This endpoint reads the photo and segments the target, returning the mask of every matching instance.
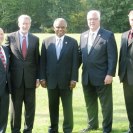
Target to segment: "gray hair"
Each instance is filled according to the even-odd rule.
[[[29,19],[31,23],[31,21],[32,21],[30,16],[24,14],[18,17],[18,23],[25,19]]]
[[[53,27],[55,27],[56,23],[62,21],[64,21],[65,25],[66,28],[67,26],[67,21],[63,18],[58,18],[54,20]]]
[[[99,10],[90,10],[87,14],[87,20],[88,18],[91,14],[96,13],[98,17],[99,21],[100,19],[101,14]]]

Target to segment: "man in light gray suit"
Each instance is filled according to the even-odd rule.
[[[78,80],[78,45],[76,40],[66,35],[65,34],[67,26],[67,23],[65,19],[61,18],[57,18],[54,22],[53,27],[54,27],[55,35],[48,38],[43,41],[41,52],[41,64],[40,62],[41,69],[40,67],[41,75],[41,79],[40,84],[41,82],[42,87],[47,87],[48,91],[49,105],[50,120],[51,124],[49,128],[49,133],[58,133],[59,112],[59,107],[60,97],[61,99],[63,108],[64,120],[63,125],[63,129],[64,133],[72,133],[73,127],[73,116],[72,101],[72,97],[73,87],[74,89]]]
[[[87,16],[87,20],[89,28],[89,30],[81,34],[80,43],[80,50],[79,48],[80,56],[80,63],[83,63],[82,69],[82,81],[84,96],[86,104],[87,111],[88,117],[88,124],[87,128],[82,130],[81,132],[84,133],[88,132],[92,130],[98,129],[99,126],[98,121],[98,98],[99,98],[101,105],[102,109],[103,121],[103,133],[110,133],[112,129],[112,116],[113,112],[112,91],[112,86],[113,76],[115,76],[117,60],[117,50],[115,38],[113,33],[104,29],[100,27],[100,12],[97,10],[92,10],[88,12]]]
[[[124,94],[126,107],[129,123],[129,129],[127,133],[133,133],[133,102],[132,104],[133,98],[133,9],[131,12],[130,10],[129,17],[129,21],[131,28],[131,29],[127,31],[122,34],[121,44],[119,60],[119,69],[118,74],[120,78],[120,80],[123,84]]]

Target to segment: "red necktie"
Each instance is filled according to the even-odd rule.
[[[24,59],[25,59],[27,52],[26,37],[27,36],[23,36],[22,47],[22,54]]]
[[[133,37],[133,31],[130,31],[128,39],[131,40]]]
[[[5,69],[6,69],[6,61],[2,52],[1,47],[0,48],[0,58],[3,64]]]

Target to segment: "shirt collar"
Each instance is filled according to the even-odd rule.
[[[27,39],[28,33],[24,35],[25,34],[22,34],[19,30],[19,33],[21,37],[26,36]]]
[[[94,33],[96,36],[98,32],[100,28],[101,27],[97,28],[97,30],[93,31],[90,30],[89,33],[90,34]]]
[[[56,43],[60,38],[62,42],[64,40],[64,36],[66,35],[61,36],[63,37],[58,37],[56,34],[55,38],[56,36]]]

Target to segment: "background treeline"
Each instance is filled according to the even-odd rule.
[[[66,19],[68,23],[68,32],[71,33],[79,33],[87,29],[86,15],[89,10],[92,9],[96,9],[100,10],[102,15],[101,17],[102,21],[101,25],[105,28],[110,30],[114,32],[122,32],[128,29],[129,28],[128,19],[128,13],[132,8],[133,10],[133,1],[131,0],[0,0],[0,27],[2,27],[5,31],[6,32],[10,32],[14,31],[18,29],[17,23],[17,19],[19,15],[23,14],[27,14],[31,16],[32,20],[32,24],[31,31],[34,32],[49,32],[49,33],[53,32],[52,26],[54,19],[58,17],[62,17]]]

